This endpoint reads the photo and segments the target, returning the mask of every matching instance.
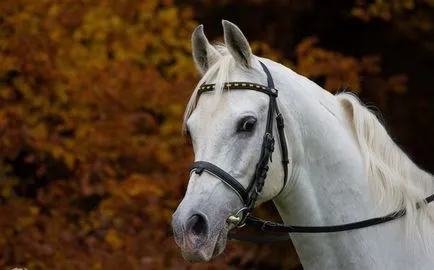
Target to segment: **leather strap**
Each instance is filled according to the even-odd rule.
[[[215,176],[221,180],[233,190],[240,198],[246,205],[249,201],[249,195],[246,189],[234,178],[229,174],[217,166],[211,163],[204,161],[195,161],[192,166],[191,171],[201,175],[204,170],[211,174]]]
[[[286,140],[286,136],[284,130],[284,124],[283,117],[280,112],[278,108],[277,103],[275,107],[276,115],[276,120],[278,132],[278,135],[280,143],[281,154],[282,158],[281,161],[284,172],[284,176],[283,180],[284,180],[283,186],[279,194],[283,191],[286,185],[288,177],[288,163],[289,165],[288,150]]]
[[[225,90],[251,90],[263,93],[268,95],[277,97],[277,91],[273,88],[267,87],[260,84],[253,83],[247,82],[228,82],[223,85],[223,86]],[[199,87],[199,89],[197,95],[199,96],[204,93],[207,92],[211,92],[215,90],[215,84],[204,84]]]
[[[270,72],[266,66],[263,62],[260,62],[260,64],[266,74],[267,78],[267,82],[268,88],[273,89],[275,88],[274,82],[272,78],[272,76]]]
[[[267,232],[303,233],[333,233],[360,229],[388,222],[402,217],[406,215],[406,209],[402,209],[386,215],[356,222],[329,226],[297,226],[287,225],[279,223],[267,221],[261,219],[253,216],[248,216],[246,220],[246,225],[253,227],[260,231]],[[245,241],[257,243],[277,242],[286,241],[290,239],[289,235],[275,236],[261,236],[230,233],[229,238],[241,241]],[[434,194],[427,197],[421,202],[416,204],[416,208],[419,209],[422,204],[428,204],[434,201]]]
[[[329,233],[347,231],[352,230],[359,229],[387,222],[401,217],[405,215],[405,211],[401,210],[385,216],[368,219],[366,220],[338,225],[326,226],[296,226],[286,225],[278,223],[267,221],[261,219],[253,216],[249,216],[246,221],[246,224],[250,226],[258,229],[262,231],[273,232],[300,233]]]

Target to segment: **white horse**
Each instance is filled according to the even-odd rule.
[[[192,35],[193,56],[199,70],[204,75],[193,93],[185,113],[185,128],[191,136],[196,160],[206,160],[222,168],[240,182],[244,187],[248,186],[259,158],[269,102],[269,96],[252,90],[234,91],[223,90],[223,83],[233,81],[252,82],[267,86],[267,78],[259,62],[263,62],[271,72],[279,93],[277,101],[285,122],[285,130],[290,162],[288,166],[289,174],[287,185],[283,186],[283,170],[280,162],[281,152],[277,144],[264,188],[256,205],[272,199],[284,222],[293,225],[320,226],[335,225],[363,220],[404,208],[408,211],[406,216],[390,222],[366,228],[344,232],[316,234],[290,234],[304,269],[371,269],[414,269],[423,270],[434,269],[433,237],[434,221],[434,211],[431,204],[423,204],[418,209],[415,204],[433,193],[433,176],[417,167],[395,144],[375,116],[352,95],[345,93],[332,95],[310,80],[275,62],[253,55],[248,41],[237,26],[227,21],[223,21],[225,45],[211,46],[204,34],[202,25],[198,27]],[[173,216],[172,224],[176,243],[180,246],[185,259],[192,262],[207,261],[223,252],[226,244],[228,232],[232,227],[226,220],[244,205],[238,195],[210,172],[191,175],[185,196]],[[204,83],[216,83],[216,91],[197,96],[198,88]]]

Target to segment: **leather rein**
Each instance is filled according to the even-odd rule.
[[[212,163],[205,161],[195,161],[190,171],[200,175],[205,171],[219,179],[236,193],[245,206],[232,215],[226,221],[238,228],[246,226],[252,227],[260,231],[265,232],[298,233],[327,233],[340,232],[364,228],[371,226],[380,224],[397,219],[406,215],[406,210],[402,209],[384,216],[364,220],[356,222],[329,226],[293,226],[264,220],[253,216],[254,205],[264,186],[269,168],[269,162],[272,162],[272,154],[274,150],[273,119],[275,116],[282,157],[281,162],[284,173],[284,182],[281,192],[285,188],[288,176],[288,152],[284,128],[284,120],[278,108],[277,103],[278,92],[275,88],[271,74],[267,67],[261,62],[260,63],[267,77],[267,87],[259,84],[246,82],[229,82],[224,84],[224,90],[253,90],[269,95],[269,105],[265,133],[263,137],[262,147],[260,157],[255,169],[255,172],[249,185],[246,189],[233,177],[225,171]],[[227,238],[258,243],[265,243],[285,241],[290,239],[289,235],[271,235],[267,236],[247,235],[230,232]],[[209,92],[215,90],[215,84],[203,84],[198,91],[198,96],[205,92]],[[434,194],[417,204],[417,209],[423,204],[427,204],[434,201]]]

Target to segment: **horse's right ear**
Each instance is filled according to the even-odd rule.
[[[204,33],[203,25],[199,25],[194,31],[192,35],[192,52],[195,63],[199,71],[203,74],[205,74],[209,68],[220,58],[220,54],[209,42]]]

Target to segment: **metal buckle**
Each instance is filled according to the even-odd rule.
[[[263,139],[264,141],[264,147],[271,151],[272,152],[274,152],[274,139],[272,135],[268,132],[266,132]]]
[[[228,217],[227,222],[231,224],[234,224],[237,228],[241,228],[245,226],[246,224],[245,222],[249,213],[244,211],[246,211],[249,209],[246,207],[242,207],[244,208],[239,209],[235,214]]]
[[[268,221],[264,221],[261,227],[261,231],[267,231],[265,229],[267,225],[272,225],[272,222]]]

